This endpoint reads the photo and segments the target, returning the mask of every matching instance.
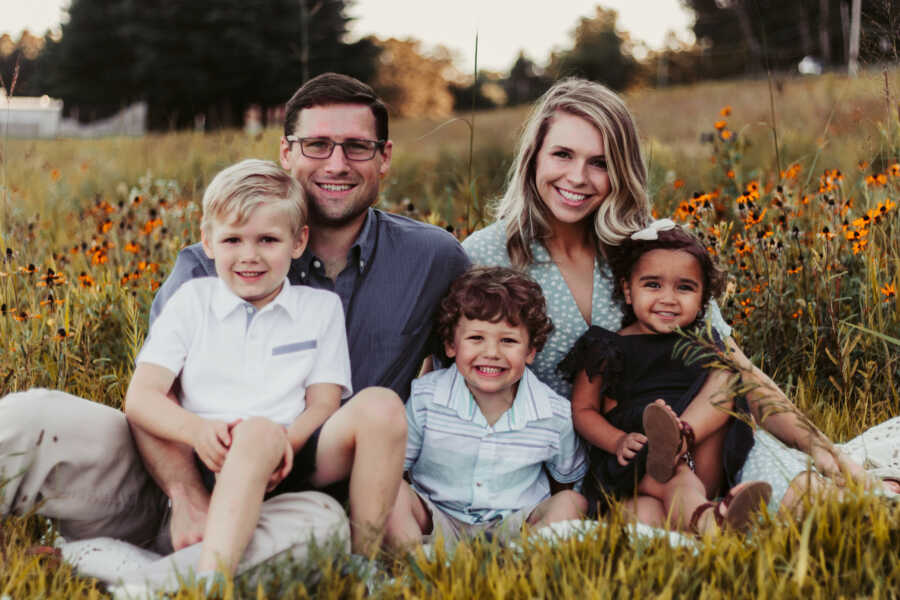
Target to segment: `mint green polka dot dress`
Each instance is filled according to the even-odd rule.
[[[578,338],[587,331],[589,324],[585,321],[565,280],[544,245],[534,241],[530,247],[534,260],[525,270],[542,288],[548,307],[548,314],[554,326],[554,330],[542,350],[537,355],[531,367],[538,378],[564,397],[571,398],[572,385],[559,374],[556,367],[573,346]],[[622,312],[612,298],[613,287],[611,271],[601,256],[594,263],[591,317],[591,325],[596,325],[612,331],[618,331],[621,327]],[[462,244],[473,264],[485,266],[512,266],[506,248],[505,225],[497,222],[470,235]],[[717,306],[712,304],[708,315],[717,331],[724,338],[731,334],[731,329],[724,321]]]

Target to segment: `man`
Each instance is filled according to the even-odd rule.
[[[310,210],[310,237],[306,252],[293,263],[289,276],[292,282],[335,291],[341,298],[345,312],[354,391],[376,384],[392,389],[404,400],[423,359],[433,348],[431,325],[433,314],[450,282],[468,267],[468,258],[454,238],[441,229],[373,209],[381,180],[388,172],[392,152],[386,108],[366,84],[342,75],[324,74],[304,84],[286,105],[285,134],[280,143],[280,163],[296,177],[306,193]],[[36,390],[0,399],[0,471],[8,476],[24,473],[7,484],[1,512],[22,514],[44,499],[39,512],[59,520],[62,533],[71,538],[111,536],[142,545],[152,544],[169,505],[171,544],[158,541],[157,547],[177,549],[175,565],[185,565],[202,536],[209,499],[189,448],[162,441],[136,428],[132,433],[145,463],[139,462],[121,412],[55,392]],[[283,495],[264,503],[262,517],[238,573],[286,549],[302,556],[309,535],[336,531],[346,536],[346,518],[329,497],[313,492]],[[182,282],[192,278],[215,275],[214,265],[197,244],[183,250],[151,307],[151,321]],[[372,423],[405,427],[404,413],[387,401],[366,406],[339,425],[361,436]],[[367,482],[364,475],[352,484],[385,496],[381,482]],[[352,456],[354,447],[327,449]]]

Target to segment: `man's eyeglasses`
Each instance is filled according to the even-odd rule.
[[[341,146],[346,158],[353,161],[365,161],[373,159],[377,150],[384,145],[385,140],[348,139],[343,142],[336,142],[328,138],[316,137],[310,137],[300,138],[296,136],[290,135],[285,137],[289,144],[299,143],[303,155],[309,158],[318,159],[326,159],[332,156],[335,146]]]

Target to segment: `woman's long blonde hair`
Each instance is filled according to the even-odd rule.
[[[604,245],[616,246],[629,234],[644,227],[650,219],[650,205],[646,188],[646,168],[641,157],[637,132],[632,116],[621,99],[609,89],[598,83],[576,78],[568,78],[558,82],[539,99],[524,126],[514,162],[509,171],[507,188],[496,209],[496,218],[506,223],[507,249],[512,264],[520,268],[534,261],[529,245],[534,241],[549,238],[552,233],[548,218],[549,212],[536,187],[536,159],[555,113],[561,111],[581,117],[593,124],[602,136],[611,190],[595,213],[593,231],[598,250],[602,254]]]

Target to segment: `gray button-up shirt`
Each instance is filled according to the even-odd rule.
[[[455,238],[442,229],[404,217],[369,208],[368,216],[355,243],[350,249],[345,267],[334,280],[326,277],[323,263],[308,247],[302,256],[292,262],[288,277],[292,283],[333,291],[340,296],[345,313],[354,392],[373,385],[390,387],[404,399],[408,398],[410,383],[417,373],[425,356],[440,348],[433,334],[434,317],[441,299],[452,281],[469,267],[470,261]],[[191,279],[216,275],[214,262],[206,256],[199,243],[181,250],[171,273],[155,296],[150,313],[151,323],[161,311],[164,304],[181,284]]]

